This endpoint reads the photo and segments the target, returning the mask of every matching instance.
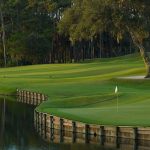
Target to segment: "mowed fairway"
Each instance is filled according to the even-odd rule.
[[[122,125],[145,126],[150,126],[150,80],[144,80],[119,79],[118,77],[130,76],[139,75],[144,75],[145,71],[144,65],[140,56],[136,54],[117,58],[109,59],[105,59],[89,61],[83,63],[73,64],[61,64],[39,65],[1,69],[0,70],[0,93],[10,93],[15,92],[16,88],[34,91],[43,93],[49,96],[48,101],[43,103],[37,108],[41,111],[46,112],[66,118],[80,121],[89,123],[107,125]],[[116,107],[117,101],[114,92],[116,84],[118,85],[119,91],[119,108],[118,113]]]

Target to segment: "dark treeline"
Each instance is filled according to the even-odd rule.
[[[80,13],[81,9],[84,10],[83,6],[87,6],[83,2],[87,1],[85,0],[31,0],[1,0],[0,9],[0,21],[1,25],[0,30],[0,66],[13,66],[34,64],[55,63],[64,63],[84,61],[85,59],[102,58],[106,58],[119,56],[133,53],[137,50],[132,41],[133,41],[129,34],[126,32],[124,38],[120,38],[118,43],[118,36],[113,36],[109,29],[101,30],[99,32],[92,34],[86,38],[86,35],[80,37],[80,32],[77,28],[73,28],[73,25],[77,23],[76,20],[80,19]],[[87,20],[81,24],[81,28],[85,31],[83,27],[91,24],[90,15],[87,15]],[[77,33],[70,31],[69,26],[67,31],[67,25],[68,21],[72,26],[72,30],[79,32],[77,37],[76,38]],[[95,24],[95,28],[102,28],[93,19],[93,24]],[[106,12],[108,16],[111,11],[108,10]],[[74,36],[70,37],[69,30]],[[72,14],[74,8],[76,13]],[[76,5],[76,3],[80,3],[80,5]],[[78,18],[75,18],[77,14]],[[75,6],[80,6],[78,8]],[[72,37],[75,37],[73,40]],[[146,46],[149,48],[149,45]],[[64,27],[66,28],[64,31]]]

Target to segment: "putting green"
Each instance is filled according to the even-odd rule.
[[[150,80],[142,80],[123,78],[119,78],[117,77],[134,76],[140,76],[144,75],[145,71],[144,65],[141,58],[138,54],[121,57],[109,59],[96,59],[91,61],[89,60],[83,63],[73,64],[61,64],[39,65],[1,69],[0,70],[0,93],[13,93],[18,88],[32,91],[41,92],[49,96],[48,101],[43,103],[37,108],[41,111],[46,112],[63,117],[84,122],[97,124],[110,125],[122,125],[145,126],[150,126],[150,122],[149,118],[150,112]],[[119,94],[119,109],[117,112],[117,98],[114,92],[116,84],[118,86]]]

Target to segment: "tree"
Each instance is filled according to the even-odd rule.
[[[60,63],[62,61],[58,60],[60,59],[59,54],[60,56],[60,41],[62,40],[60,36],[58,35],[57,28],[57,24],[60,20],[62,16],[62,13],[66,7],[69,7],[70,5],[71,0],[50,0],[52,1],[47,0],[43,1],[44,0],[28,0],[29,6],[29,8],[32,8],[34,12],[38,15],[44,15],[42,16],[43,18],[45,14],[47,17],[48,15],[47,19],[48,21],[49,19],[49,27],[49,31],[51,31],[51,39],[49,39],[49,42],[51,46],[51,48],[49,48],[49,62],[54,64],[57,59]],[[43,22],[47,22],[46,20],[42,22],[42,24],[46,24]],[[48,31],[48,26],[46,28]],[[47,35],[46,36],[47,38]],[[43,37],[44,39],[44,36]]]
[[[125,35],[129,34],[134,44],[140,51],[141,57],[143,58],[145,66],[146,66],[146,78],[150,78],[150,59],[145,49],[144,45],[144,41],[149,37],[150,25],[150,1],[144,0],[88,0],[73,0],[73,4],[72,7],[67,9],[64,13],[63,17],[60,22],[59,27],[60,34],[61,33],[65,33],[70,36],[69,37],[73,44],[77,41],[81,41],[83,39],[91,39],[98,35],[99,34],[104,32],[108,32],[116,38],[118,42],[123,39]]]
[[[1,26],[1,30],[2,34],[1,34],[3,49],[4,63],[5,68],[7,64],[5,63],[7,63],[6,60],[7,62],[6,57],[6,51],[5,38],[5,29],[4,20],[3,11],[4,3],[5,2],[1,1],[0,6],[0,12]]]

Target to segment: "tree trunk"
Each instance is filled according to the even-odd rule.
[[[5,32],[4,21],[2,9],[2,6],[0,6],[0,15],[1,21],[2,35],[2,39],[3,49],[4,61],[4,65],[6,68],[6,51],[5,38]],[[2,4],[1,3],[1,5],[2,5]]]
[[[140,50],[141,58],[142,56],[146,69],[146,74],[145,78],[150,78],[150,59],[147,52],[146,52],[144,47],[142,45],[138,45],[138,47]]]
[[[141,56],[144,62],[146,69],[146,74],[145,78],[150,78],[150,59],[148,54],[145,49],[143,45],[142,40],[140,40],[137,38],[135,37],[137,36],[133,36],[135,35],[131,33],[132,38],[133,42],[137,47],[138,48],[139,48]]]

